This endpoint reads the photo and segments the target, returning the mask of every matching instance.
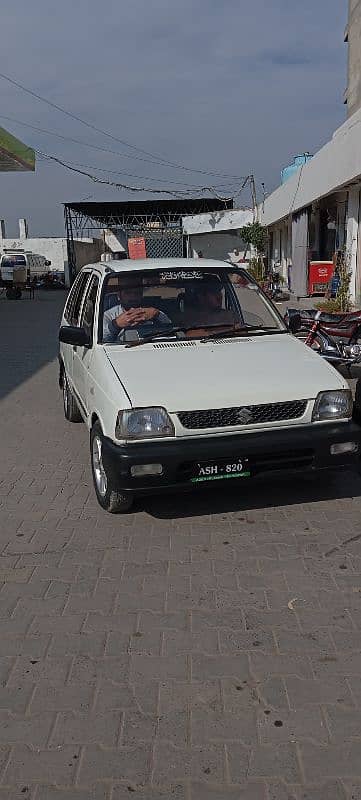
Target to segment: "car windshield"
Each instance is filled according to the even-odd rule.
[[[277,312],[265,298],[257,285],[247,273],[240,269],[216,268],[176,268],[170,267],[159,270],[149,270],[119,273],[111,273],[104,282],[100,312],[100,337],[103,343],[132,344],[157,338],[213,338],[224,333],[241,336],[249,332],[283,332],[285,327]]]
[[[24,256],[20,256],[14,255],[16,256],[3,256],[2,260],[1,261],[1,267],[5,267],[26,266],[26,260]]]

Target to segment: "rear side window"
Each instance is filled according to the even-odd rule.
[[[84,328],[88,335],[90,340],[93,341],[93,330],[95,307],[99,283],[99,278],[95,275],[93,275],[87,289],[87,292],[82,311],[81,326]]]
[[[80,273],[75,282],[70,292],[66,305],[64,313],[65,318],[68,323],[75,326],[78,325],[81,305],[87,283],[89,282],[90,273],[86,272],[84,273]]]

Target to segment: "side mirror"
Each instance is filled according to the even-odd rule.
[[[61,326],[59,332],[59,341],[63,343],[73,345],[71,346],[87,347],[91,347],[91,342],[87,333],[84,328],[79,328],[75,326]]]
[[[291,333],[295,334],[301,329],[302,325],[301,320],[301,316],[300,312],[296,309],[288,309],[285,318],[286,323]]]

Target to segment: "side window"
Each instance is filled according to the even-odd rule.
[[[75,298],[79,290],[79,286],[82,276],[83,275],[78,275],[73,284],[69,293],[65,307],[64,314],[66,321],[70,324],[72,317],[72,311],[74,306]]]
[[[74,284],[69,295],[65,310],[65,317],[68,323],[75,326],[78,325],[81,305],[85,289],[89,279],[89,273],[86,272],[79,275]]]
[[[81,327],[83,327],[87,333],[91,341],[93,340],[93,325],[94,321],[95,307],[99,284],[99,280],[97,276],[93,275],[89,284],[83,308],[81,322]]]

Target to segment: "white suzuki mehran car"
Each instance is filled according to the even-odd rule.
[[[113,513],[129,510],[136,495],[195,488],[232,480],[241,484],[264,472],[316,469],[356,465],[360,456],[361,428],[352,418],[353,404],[348,384],[328,363],[297,339],[248,273],[228,263],[209,260],[153,259],[106,262],[87,266],[78,274],[67,299],[60,330],[60,377],[66,419],[73,422],[84,420],[90,433],[91,464],[97,499],[103,508]],[[295,315],[290,322],[294,332],[299,322]]]

